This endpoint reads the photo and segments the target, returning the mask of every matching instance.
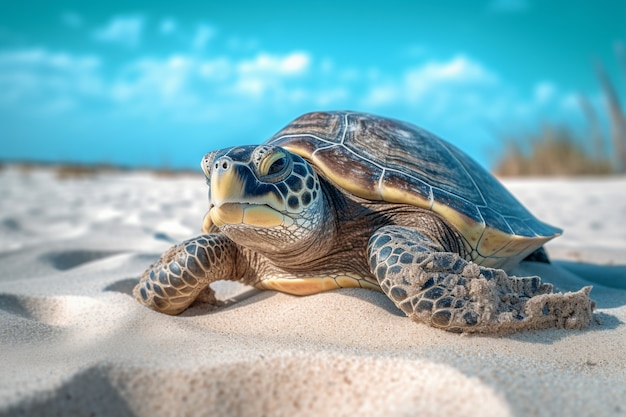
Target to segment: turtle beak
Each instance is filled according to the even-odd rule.
[[[238,174],[232,160],[227,157],[222,157],[215,161],[215,165],[212,169],[212,174],[210,178],[210,209],[208,214],[203,222],[203,229],[210,223],[219,227],[225,224],[235,224],[243,222],[243,209],[238,203],[241,199],[245,188],[243,180]]]
[[[281,225],[285,221],[280,211],[284,210],[284,205],[273,185],[260,182],[247,164],[238,163],[226,155],[212,161],[210,184],[210,205],[209,216],[211,224],[220,227],[225,224],[241,224],[241,223],[263,227],[269,227]],[[209,224],[209,219],[204,219],[205,226]]]
[[[239,167],[228,157],[224,156],[215,161],[210,178],[210,201],[212,206],[220,206],[225,203],[235,201],[240,202],[245,190],[245,185],[243,180],[237,171]]]

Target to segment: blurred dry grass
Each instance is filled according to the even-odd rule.
[[[201,171],[189,169],[178,169],[163,167],[158,168],[146,167],[132,167],[110,164],[100,164],[60,163],[56,163],[29,161],[0,161],[0,171],[11,168],[16,169],[21,175],[29,175],[39,170],[50,170],[58,180],[73,180],[90,179],[103,174],[109,174],[135,172],[144,172],[160,178],[195,177],[202,175]]]
[[[175,169],[166,167],[154,168],[145,168],[141,167],[133,168],[108,164],[89,165],[79,164],[59,164],[54,166],[54,170],[57,178],[62,180],[67,179],[79,179],[95,177],[101,174],[106,174],[126,172],[146,172],[156,177],[163,178],[174,178],[184,176],[197,176],[200,172],[188,169]]]
[[[585,134],[578,134],[572,127],[547,123],[540,127],[523,134],[514,135],[508,134],[503,136],[504,151],[494,166],[494,173],[499,176],[569,176],[622,174],[626,173],[626,116],[622,108],[619,96],[613,83],[600,62],[595,64],[595,71],[603,93],[605,104],[603,109],[606,113],[603,118],[599,117],[588,98],[583,95],[579,97],[582,111],[587,121],[588,129]],[[617,43],[616,54],[626,79],[626,52],[622,43]],[[609,121],[609,138],[604,135],[600,122],[601,118]]]
[[[62,180],[67,179],[90,178],[95,176],[100,173],[109,172],[114,172],[120,170],[115,167],[106,165],[95,165],[69,164],[62,164],[55,166],[55,173],[57,178]]]
[[[584,148],[580,139],[576,137],[568,127],[546,124],[538,130],[522,137],[514,137],[510,136],[504,139],[505,145],[504,154],[495,167],[494,173],[499,176],[568,176],[591,175],[607,175],[614,172],[613,163],[604,155],[594,155]],[[527,145],[526,149],[522,147],[522,143]]]

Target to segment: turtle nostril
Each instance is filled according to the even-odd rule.
[[[228,170],[230,167],[230,162],[228,159],[224,159],[215,163],[215,169],[219,169],[220,168],[223,170]]]

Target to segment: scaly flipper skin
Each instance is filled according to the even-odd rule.
[[[203,301],[212,300],[212,290],[208,287],[211,282],[224,279],[233,279],[238,277],[236,262],[239,251],[237,245],[221,234],[206,234],[184,242],[171,248],[163,254],[159,260],[144,272],[134,290],[135,298],[145,305],[153,309],[167,314],[176,315],[183,311],[195,300],[200,297]]]
[[[586,287],[575,293],[552,293],[552,284],[542,284],[539,277],[509,277],[504,270],[482,267],[467,261],[458,254],[416,229],[397,226],[388,226],[380,228],[370,239],[368,250],[371,270],[378,280],[382,289],[399,308],[413,320],[454,332],[472,332],[495,333],[534,328],[584,328],[589,324],[592,316],[593,303],[588,297],[591,287]]]

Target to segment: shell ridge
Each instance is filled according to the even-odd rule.
[[[406,176],[410,178],[417,183],[423,184],[429,190],[428,197],[429,205],[428,209],[432,211],[432,208],[434,204],[434,197],[433,188],[436,188],[426,182],[415,176],[405,171],[403,171],[393,168],[385,167],[381,167],[383,171],[381,177],[379,181],[379,188],[382,192],[382,182],[384,179],[385,173],[391,173],[391,172],[400,174]]]
[[[316,148],[311,155],[311,158],[314,158],[316,155],[318,151],[320,151],[333,148],[339,146],[341,146],[337,144],[331,144],[328,146]]]
[[[382,199],[383,182],[385,175],[386,170],[387,172],[387,168],[383,168],[380,176],[378,180],[378,192]]]
[[[378,168],[382,170],[386,168],[385,167],[379,163],[365,157],[357,153],[346,146],[344,145],[338,145],[336,146],[341,146],[347,151],[355,156],[359,159],[363,160],[370,163]]]
[[[344,116],[344,123],[342,135],[340,142],[341,145],[343,146],[349,128],[348,113],[345,113]]]
[[[483,205],[478,205],[470,201],[463,197],[456,194],[452,194],[449,192],[439,187],[431,186],[431,190],[436,189],[444,193],[448,194],[453,195],[456,200],[460,200],[470,205],[475,206],[477,210],[476,211],[478,215],[482,221],[482,224],[486,226],[487,224],[479,209],[479,207],[484,207],[488,208],[487,204]],[[434,197],[433,195],[433,199],[434,201]],[[482,198],[482,193],[481,196]]]
[[[472,247],[475,252],[481,257],[490,257],[490,255],[486,255],[481,252],[480,249],[482,240],[487,230],[487,227],[484,227],[481,234],[476,243],[476,247]],[[481,215],[482,218],[482,216],[479,211],[480,216]],[[484,218],[483,221],[484,223]]]
[[[509,256],[498,256],[499,253],[503,251],[509,246],[512,244],[513,244],[513,239],[512,239],[504,245],[499,249],[494,252],[490,257],[497,258],[506,258]],[[511,235],[514,236],[518,236],[516,235]]]
[[[488,207],[487,202],[481,190],[476,183],[473,177],[467,169],[450,149],[444,141],[439,142],[450,156],[452,158],[455,160],[472,183],[475,189],[479,193],[480,197],[483,202],[483,207]],[[474,204],[476,203],[471,203]]]
[[[289,134],[283,135],[276,137],[270,139],[271,142],[278,141],[287,138],[288,138],[311,137],[320,141],[326,143],[333,145],[337,145],[336,143],[320,137],[316,135],[308,133],[304,133],[302,134]]]

